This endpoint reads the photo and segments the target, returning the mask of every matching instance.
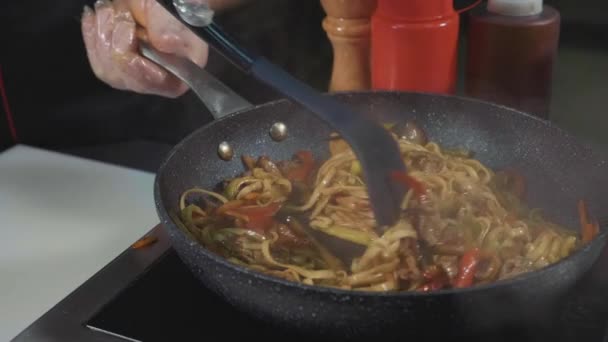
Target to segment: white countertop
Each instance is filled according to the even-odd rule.
[[[0,281],[0,341],[8,341],[108,263],[159,222],[154,206],[153,189],[154,174],[139,171],[24,146],[17,146],[0,153]]]

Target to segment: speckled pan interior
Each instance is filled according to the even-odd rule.
[[[197,130],[174,148],[159,170],[155,185],[155,199],[159,216],[170,236],[174,247],[184,262],[201,281],[201,286],[207,286],[233,305],[257,318],[319,336],[337,336],[343,339],[376,336],[400,339],[425,333],[456,336],[465,333],[534,318],[536,308],[564,293],[595,261],[606,243],[606,229],[590,244],[572,256],[543,270],[510,280],[463,290],[449,290],[429,294],[409,293],[371,293],[337,290],[301,285],[266,276],[231,264],[209,252],[179,229],[170,216],[177,211],[179,194],[191,187],[213,188],[220,182],[243,171],[240,154],[267,155],[274,159],[288,159],[298,149],[310,149],[318,159],[328,157],[327,141],[330,129],[316,118],[290,102],[282,100],[257,107],[219,120]],[[414,119],[425,129],[432,140],[448,147],[459,147],[474,151],[475,157],[493,168],[512,167],[522,172],[528,181],[527,197],[531,205],[543,208],[550,217],[574,229],[578,227],[576,204],[581,197],[588,202],[592,216],[608,217],[608,199],[608,167],[606,153],[591,148],[555,126],[511,109],[465,98],[424,94],[388,92],[334,93],[339,99],[362,110],[383,121]],[[289,138],[279,143],[270,138],[269,129],[277,121],[285,122]],[[226,140],[234,148],[235,156],[231,161],[222,161],[217,154],[218,143]],[[429,324],[443,327],[432,331],[425,329]]]

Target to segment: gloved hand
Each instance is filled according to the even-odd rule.
[[[137,47],[137,36],[145,37],[151,45],[160,51],[186,57],[203,68],[207,61],[208,45],[190,31],[154,0],[98,0],[92,9],[85,6],[81,21],[83,37],[89,62],[96,76],[109,85],[117,89],[132,91],[145,94],[152,94],[167,97],[177,97],[185,93],[189,88],[174,76],[139,54]],[[206,3],[206,0],[189,0]]]

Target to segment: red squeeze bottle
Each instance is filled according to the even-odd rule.
[[[371,20],[371,58],[372,88],[377,89],[445,93],[450,94],[455,93],[457,69],[457,56],[460,13],[453,8],[453,0],[378,0],[376,9]]]

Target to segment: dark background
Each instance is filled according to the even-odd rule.
[[[84,0],[58,1],[25,0],[21,1],[1,1],[0,6],[0,64],[20,143],[60,150],[75,150],[136,141],[171,146],[193,130],[210,121],[211,116],[192,94],[188,93],[179,99],[170,99],[115,90],[107,86],[95,78],[88,64],[80,31],[80,16],[83,6],[93,2]],[[264,55],[296,76],[322,91],[326,91],[332,64],[331,47],[321,26],[324,13],[318,0],[256,0],[239,8],[219,15],[216,20],[248,47]],[[562,10],[563,20],[561,44],[579,49],[595,48],[608,49],[608,36],[604,18],[608,5],[603,0],[570,1],[555,0],[546,2]],[[207,69],[253,103],[262,103],[277,97],[274,92],[243,74],[212,51]],[[8,134],[6,120],[0,116],[0,148],[9,146],[12,142]],[[455,0],[455,6],[463,7],[472,0]],[[463,16],[463,33],[466,28],[466,16]]]
[[[190,93],[176,100],[147,95],[141,95],[112,89],[95,78],[88,64],[80,31],[80,14],[84,5],[92,1],[3,1],[0,7],[0,30],[2,45],[0,52],[0,65],[3,71],[7,94],[14,117],[20,143],[55,148],[143,139],[172,144],[197,127],[212,119],[205,109]],[[245,44],[286,68],[296,76],[321,89],[325,88],[330,70],[331,50],[320,24],[323,14],[322,9],[317,1],[262,0],[252,2],[238,9],[220,15],[217,20]],[[252,102],[261,103],[276,97],[275,93],[248,78],[221,57],[212,52],[208,69]]]

